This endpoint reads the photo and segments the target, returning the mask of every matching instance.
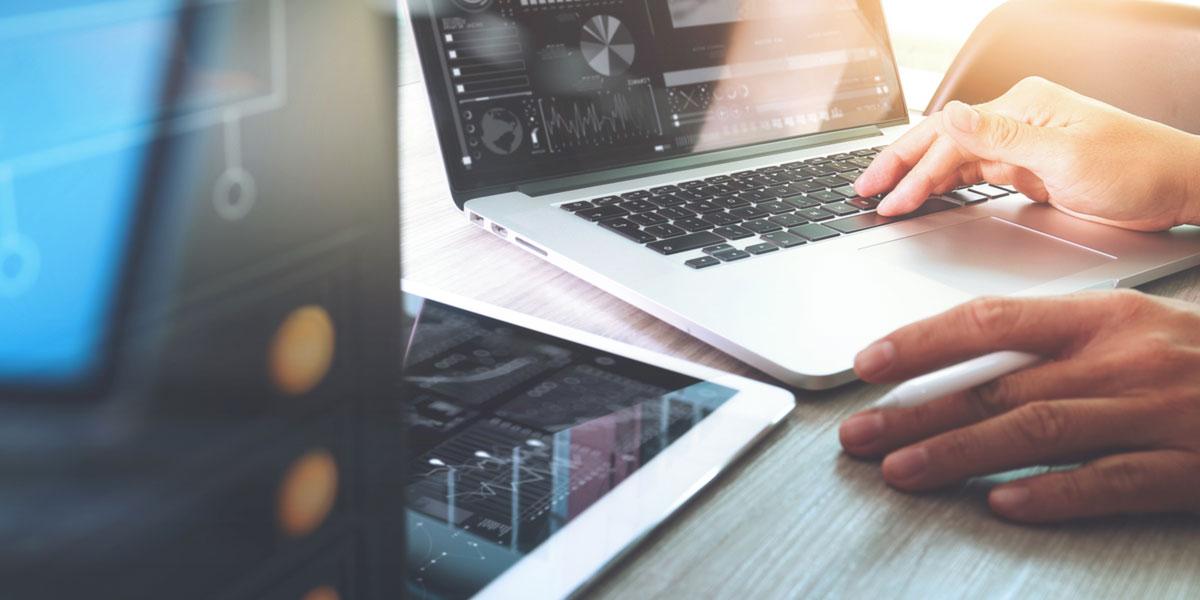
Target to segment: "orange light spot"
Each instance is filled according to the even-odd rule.
[[[337,494],[338,470],[334,457],[328,450],[318,449],[307,452],[291,464],[285,473],[280,485],[278,497],[279,526],[287,534],[294,537],[301,537],[314,531],[324,522],[334,506]]]
[[[295,396],[305,394],[317,386],[327,374],[333,361],[335,346],[335,329],[331,318],[324,308],[317,306],[305,306],[295,310],[284,320],[275,335],[270,348],[270,365],[271,377],[277,388],[287,394]]]

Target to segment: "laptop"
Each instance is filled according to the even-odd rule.
[[[912,126],[879,0],[749,1],[734,0],[590,1],[552,0],[410,0],[409,9],[453,200],[472,223],[793,386],[821,390],[854,380],[852,361],[859,349],[895,328],[981,295],[1033,295],[1066,293],[1102,285],[1134,286],[1200,263],[1200,228],[1184,227],[1158,234],[1134,233],[1074,219],[1002,186],[975,185],[932,199],[905,219],[880,218],[873,210],[880,198],[858,198],[851,185],[877,152]]]

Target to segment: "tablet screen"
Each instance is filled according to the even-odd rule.
[[[410,591],[414,598],[455,598],[473,595],[564,526],[736,394],[734,390],[410,295],[404,301],[414,327],[405,359],[405,398],[411,406],[408,558]]]

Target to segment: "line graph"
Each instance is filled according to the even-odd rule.
[[[546,97],[538,100],[538,109],[546,126],[546,131],[551,150],[556,152],[578,148],[595,148],[651,139],[662,134],[661,123],[651,88],[647,85],[617,91],[603,90],[586,97]]]

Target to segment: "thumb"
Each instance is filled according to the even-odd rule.
[[[1041,127],[1034,126],[990,110],[970,106],[958,101],[952,101],[943,109],[944,128],[958,144],[970,153],[982,159],[1004,163],[1028,169],[1035,172],[1042,171],[1055,156],[1061,156],[1059,149],[1062,144],[1061,134]]]

